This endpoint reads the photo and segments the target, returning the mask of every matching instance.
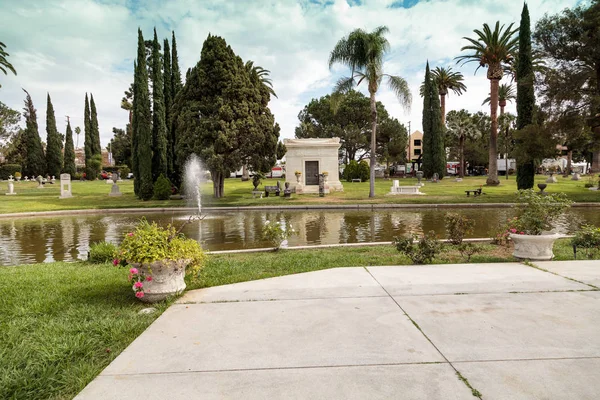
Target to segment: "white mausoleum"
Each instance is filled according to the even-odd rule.
[[[343,187],[339,179],[339,170],[338,153],[340,146],[340,138],[329,138],[325,139],[284,139],[284,143],[287,149],[286,158],[286,182],[290,182],[290,187],[295,189],[296,193],[318,193],[319,187],[319,179],[317,175],[326,172],[328,173],[326,184],[326,193],[329,191],[343,191]],[[294,175],[296,171],[302,172],[299,176]]]

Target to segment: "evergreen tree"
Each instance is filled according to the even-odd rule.
[[[93,94],[90,94],[90,109],[91,113],[90,120],[90,135],[92,147],[92,155],[101,155],[101,146],[99,128],[96,108],[93,96]]]
[[[87,92],[85,98],[84,121],[84,152],[85,160],[86,178],[89,180],[94,179],[92,172],[90,168],[91,166],[90,162],[93,155],[93,147],[91,135],[90,107]]]
[[[535,104],[534,83],[531,42],[530,19],[527,4],[524,4],[522,12],[519,33],[519,55],[516,72],[517,80],[517,129],[523,129],[528,125],[533,123],[533,112]],[[533,188],[534,184],[535,171],[534,160],[522,160],[517,160],[517,185],[518,189],[529,189]]]
[[[152,62],[153,66],[152,71],[153,75],[152,79],[153,85],[153,90],[152,94],[153,100],[153,109],[152,140],[153,146],[152,150],[153,154],[152,167],[153,183],[160,175],[167,176],[167,132],[165,116],[164,84],[162,72],[161,55],[156,30],[154,28],[154,34],[152,58]]]
[[[134,86],[134,102],[135,106],[134,113],[134,135],[136,146],[137,168],[137,175],[135,179],[139,180],[138,197],[143,200],[148,200],[152,198],[153,194],[152,163],[152,119],[148,83],[148,73],[146,65],[145,50],[144,40],[141,29],[138,29],[138,46],[137,69]]]
[[[70,125],[70,121],[68,121],[66,132],[64,152],[64,165],[62,171],[69,174],[73,177],[76,172],[75,159],[75,155],[73,139],[73,133]]]
[[[178,57],[176,40],[174,30],[172,33],[172,49],[171,64],[172,62],[171,71],[171,82],[172,88],[171,95],[174,100],[175,97],[183,87]]]
[[[174,30],[172,34],[171,63],[171,91],[170,93],[172,101],[172,105],[175,102],[177,94],[181,91],[183,87],[181,74],[179,64],[177,49],[177,45]],[[177,139],[176,137],[177,131],[175,127],[175,122],[172,116],[173,113],[172,106],[170,112],[168,123],[169,123],[171,132],[173,163],[173,173],[171,176],[171,182],[177,186],[180,186],[182,173],[181,168],[183,167],[178,164],[178,158],[176,154],[176,145]]]
[[[167,177],[172,178],[174,171],[173,167],[174,147],[174,142],[172,134],[172,126],[170,122],[171,109],[173,100],[171,95],[172,91],[171,60],[170,48],[168,39],[164,39],[163,69],[164,89],[165,118],[167,133],[166,131],[167,141],[167,150],[166,154],[167,158]]]
[[[137,155],[138,147],[138,142],[136,133],[137,131],[136,105],[137,103],[134,95],[137,89],[138,79],[138,71],[137,64],[134,60],[134,82],[131,89],[132,93],[131,120],[130,126],[131,132],[131,172],[133,173],[134,181],[134,194],[139,197],[139,164]],[[138,56],[139,54],[139,48],[138,50]]]
[[[441,110],[439,94],[437,87],[431,76],[428,62],[427,61],[423,96],[424,98],[423,117],[422,121],[423,129],[423,158],[422,169],[426,178],[431,178],[436,172],[441,179],[446,174],[446,162],[443,132],[443,128],[441,122]]]
[[[49,93],[47,96],[47,104],[46,129],[47,133],[46,146],[46,170],[48,175],[58,177],[60,174],[62,167],[63,159],[61,138],[57,130],[54,110]]]
[[[24,158],[23,173],[24,176],[35,177],[39,175],[43,175],[46,170],[44,153],[41,139],[39,135],[37,120],[36,110],[33,104],[30,94],[24,89],[23,89],[26,94],[24,113],[23,114],[26,120],[26,128],[24,137],[26,153]]]

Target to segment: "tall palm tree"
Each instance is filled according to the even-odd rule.
[[[339,79],[334,89],[334,94],[347,92],[355,86],[360,84],[364,81],[368,87],[370,96],[371,118],[372,125],[371,136],[370,165],[370,190],[369,197],[375,197],[376,134],[377,124],[376,94],[384,77],[389,88],[394,92],[400,103],[405,109],[410,107],[412,97],[406,80],[399,76],[390,75],[383,72],[383,58],[390,48],[389,41],[384,37],[390,30],[385,26],[380,26],[370,33],[358,28],[338,41],[329,57],[329,65],[330,69],[336,62],[351,68],[351,75]]]
[[[497,163],[497,146],[498,120],[497,116],[498,102],[499,82],[502,78],[504,74],[503,65],[510,63],[513,59],[518,46],[518,36],[513,35],[519,30],[511,28],[515,25],[511,23],[506,29],[504,25],[501,26],[497,21],[493,32],[487,24],[483,24],[483,30],[474,29],[477,39],[464,37],[470,44],[461,48],[461,51],[468,50],[472,51],[472,53],[457,57],[457,62],[463,62],[463,65],[470,62],[477,62],[479,66],[476,71],[481,67],[487,67],[487,77],[490,81],[490,109],[491,122],[489,156],[489,168],[488,177],[486,183],[489,185],[498,185],[500,182],[498,178]]]
[[[259,80],[268,90],[269,94],[277,98],[277,96],[274,91],[272,81],[269,77],[270,71],[263,68],[259,66],[255,66],[253,61],[246,61],[245,67],[249,74],[256,76]]]
[[[431,74],[433,81],[437,86],[440,97],[441,109],[442,125],[445,126],[446,120],[446,115],[445,98],[448,94],[450,90],[459,95],[466,91],[466,87],[463,82],[463,74],[459,72],[453,72],[451,68],[437,67],[431,71]],[[423,97],[424,87],[424,82],[420,88],[420,93]]]
[[[459,147],[460,171],[460,178],[464,177],[465,166],[464,157],[464,148],[465,140],[469,138],[473,139],[482,135],[474,121],[472,115],[467,110],[463,109],[459,111],[452,110],[448,113],[448,117],[446,122],[447,134],[458,141]]]
[[[500,116],[504,115],[504,109],[507,103],[507,101],[511,101],[516,100],[516,93],[513,86],[510,84],[503,84],[499,86],[498,94],[498,98],[500,110]],[[491,95],[483,101],[482,105],[489,104],[491,100]]]
[[[4,50],[6,46],[3,42],[0,42],[0,71],[2,71],[5,75],[9,75],[8,74],[7,70],[9,70],[15,75],[17,75],[15,68],[12,65],[6,58],[10,55]],[[1,83],[0,86],[1,88]]]

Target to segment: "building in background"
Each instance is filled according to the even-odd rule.
[[[407,159],[409,162],[413,162],[420,158],[422,154],[423,149],[422,145],[423,141],[423,133],[417,130],[410,134],[407,149],[406,148]]]

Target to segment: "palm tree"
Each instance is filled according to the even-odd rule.
[[[534,73],[541,73],[545,73],[549,69],[546,65],[546,63],[541,52],[537,50],[532,50],[531,56],[532,68]],[[511,82],[516,81],[518,79],[516,71],[516,67],[518,63],[519,54],[517,49],[513,55],[513,59],[509,63],[504,65],[503,69],[506,75],[511,77]],[[534,75],[535,80],[535,74]]]
[[[260,82],[265,86],[271,96],[278,97],[274,91],[272,81],[269,77],[270,71],[263,68],[259,66],[254,66],[254,61],[246,61],[245,67],[248,73],[252,76],[257,77]]]
[[[461,51],[468,50],[472,51],[472,53],[457,57],[457,62],[463,61],[463,65],[470,62],[478,62],[479,66],[476,71],[481,67],[488,67],[487,77],[490,81],[490,108],[491,124],[489,154],[489,171],[486,183],[489,185],[499,185],[497,166],[497,145],[498,123],[497,114],[498,102],[499,82],[502,78],[504,74],[503,65],[508,64],[513,60],[518,44],[518,36],[513,35],[519,30],[517,29],[512,30],[513,24],[512,23],[505,29],[504,25],[501,26],[497,21],[493,32],[487,24],[483,24],[483,31],[476,29],[474,31],[478,39],[464,37],[470,44],[461,48]]]
[[[500,110],[500,116],[504,115],[504,109],[507,103],[507,101],[511,101],[516,100],[516,93],[513,86],[510,84],[503,84],[499,86],[498,94],[498,98]],[[491,95],[483,101],[482,105],[489,104],[491,100]]]
[[[76,144],[75,149],[78,149],[78,144],[79,136],[81,132],[81,128],[80,127],[76,127],[75,130],[76,136],[77,134],[76,139]]]
[[[440,97],[442,120],[442,125],[445,126],[446,120],[446,115],[445,98],[448,94],[450,90],[459,95],[466,91],[466,87],[463,82],[463,75],[459,72],[453,72],[451,68],[437,67],[431,71],[432,78],[438,89]],[[423,97],[424,87],[424,82],[420,88],[420,93]]]
[[[16,71],[10,62],[8,62],[7,57],[10,55],[4,50],[6,46],[4,43],[0,42],[0,71],[2,71],[5,75],[9,75],[8,74],[7,70],[9,70],[15,75],[17,75]]]
[[[448,117],[446,122],[447,134],[458,141],[459,147],[460,169],[460,177],[463,178],[465,169],[464,154],[464,145],[467,138],[473,139],[478,137],[481,135],[477,126],[474,122],[472,115],[467,110],[463,109],[458,111],[453,110],[448,113]]]
[[[330,69],[336,62],[351,68],[351,75],[339,79],[334,89],[334,94],[344,93],[353,88],[355,84],[359,85],[364,81],[368,87],[370,96],[371,118],[372,127],[371,134],[370,167],[370,190],[369,197],[375,197],[376,134],[377,123],[376,94],[384,77],[388,86],[394,93],[405,110],[410,107],[412,97],[406,80],[401,77],[383,73],[383,58],[390,48],[388,40],[383,36],[390,31],[386,26],[380,26],[370,33],[360,29],[354,30],[346,37],[339,40],[330,54],[329,63]]]

